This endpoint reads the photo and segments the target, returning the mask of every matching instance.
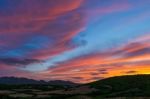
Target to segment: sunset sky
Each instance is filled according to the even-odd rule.
[[[83,83],[89,82],[113,76],[133,74],[150,74],[150,0],[0,0],[0,76],[8,76],[25,77],[34,79],[51,80],[69,80],[74,82]]]

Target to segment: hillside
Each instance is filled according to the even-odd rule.
[[[113,77],[109,78],[94,82],[87,84],[85,85],[91,86],[89,87],[98,89],[98,91],[93,93],[93,94],[98,95],[106,96],[110,97],[121,96],[150,96],[150,75],[148,74],[146,75],[129,75]]]

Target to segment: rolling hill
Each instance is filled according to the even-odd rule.
[[[113,77],[101,80],[87,84],[85,85],[91,86],[89,87],[97,89],[97,91],[92,93],[92,94],[106,96],[110,97],[123,96],[129,97],[132,96],[150,96],[150,75],[148,74],[146,75],[129,75]]]

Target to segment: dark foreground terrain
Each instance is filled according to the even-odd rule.
[[[37,81],[23,78],[24,79],[22,82],[22,78],[16,78],[12,79],[12,77],[10,78],[8,77],[4,78],[0,78],[0,99],[150,99],[150,75],[134,75],[130,76],[123,76],[113,77],[94,82],[82,85],[75,84],[70,82],[57,81],[57,83],[55,82],[51,82]],[[4,82],[8,81],[7,84]],[[11,85],[11,81],[13,82]],[[16,80],[16,79],[17,79],[17,83]],[[27,84],[24,83],[26,82]]]

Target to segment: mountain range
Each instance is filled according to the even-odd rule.
[[[55,85],[63,85],[72,86],[76,86],[77,84],[70,81],[56,80],[49,81],[39,80],[30,79],[21,77],[20,78],[18,77],[0,77],[0,84],[6,84],[11,85],[18,84],[16,85],[21,84],[40,84]]]

